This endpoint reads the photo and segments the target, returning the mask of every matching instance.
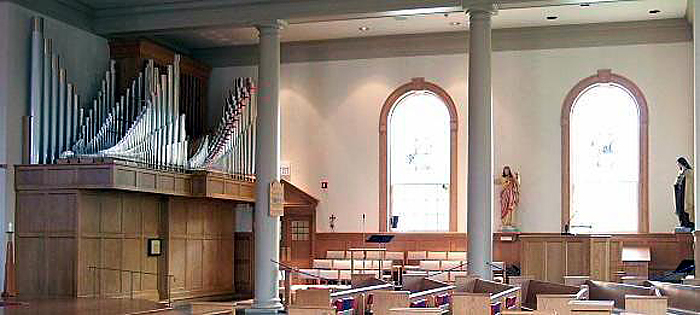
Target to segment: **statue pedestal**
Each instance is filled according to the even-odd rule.
[[[513,233],[520,232],[520,230],[518,227],[510,226],[502,226],[501,228],[501,232],[506,233]]]
[[[692,233],[693,231],[693,229],[692,228],[684,227],[675,227],[674,233]]]

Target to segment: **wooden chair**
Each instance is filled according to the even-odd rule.
[[[441,251],[430,251],[428,252],[427,253],[427,259],[432,260],[447,260],[447,252]]]
[[[391,315],[390,310],[397,308],[407,308],[410,306],[410,302],[409,298],[410,292],[408,291],[376,291],[372,293],[373,295],[372,309],[374,315]]]
[[[626,311],[635,312],[648,315],[666,315],[668,307],[668,297],[647,296],[629,295],[625,295],[625,307]]]
[[[443,310],[438,308],[392,308],[389,314],[392,315],[413,314],[416,315],[438,315],[442,314]]]
[[[447,255],[447,260],[453,260],[466,261],[467,259],[467,253],[465,252],[448,252]]]
[[[455,292],[453,295],[453,304],[452,306],[453,314],[466,315],[476,315],[491,314],[491,307],[490,294],[486,293],[475,293]]]
[[[345,251],[338,251],[328,250],[326,254],[326,259],[344,259],[346,258],[346,254]]]
[[[313,264],[313,268],[318,269],[332,269],[333,267],[333,261],[329,259],[314,259]]]
[[[287,311],[287,314],[292,315],[335,315],[335,309],[329,306],[327,307],[314,307],[294,306],[290,306]]]

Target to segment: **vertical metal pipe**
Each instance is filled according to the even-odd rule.
[[[67,87],[66,78],[66,70],[61,68],[59,74],[59,85],[58,118],[58,139],[57,151],[56,153],[58,158],[64,149],[64,142],[65,126],[66,92]]]
[[[52,83],[51,86],[51,120],[50,125],[51,129],[50,136],[50,154],[49,163],[53,163],[56,157],[57,145],[57,137],[58,107],[59,107],[58,100],[58,90],[59,82],[58,84],[59,68],[59,58],[55,52],[52,52],[52,74],[51,79]]]
[[[66,91],[66,102],[65,129],[64,148],[61,150],[65,151],[70,149],[72,132],[73,128],[72,122],[73,112],[73,95],[74,93],[73,88],[73,84],[68,83]]]
[[[30,105],[27,111],[27,115],[29,118],[28,135],[29,143],[24,143],[29,154],[23,163],[28,164],[35,164],[39,163],[40,148],[41,140],[40,134],[41,130],[41,111],[42,97],[43,67],[44,59],[42,55],[43,51],[43,18],[35,16],[32,20],[31,60],[30,84],[31,86],[30,101]]]
[[[79,100],[79,96],[76,90],[77,90],[74,85],[73,106],[73,117],[72,124],[73,128],[71,140],[72,144],[74,144],[78,141],[79,125],[80,117],[82,113],[82,108],[81,110]],[[80,108],[80,113],[79,111]]]
[[[41,163],[44,164],[49,163],[50,151],[50,122],[51,100],[51,75],[52,67],[51,69],[52,61],[52,43],[51,39],[45,39],[44,42],[43,83],[42,109],[41,120],[42,120],[41,127],[42,140],[41,141]]]

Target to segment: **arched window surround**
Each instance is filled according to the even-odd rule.
[[[561,115],[561,138],[562,152],[561,156],[562,174],[561,182],[562,200],[562,207],[561,226],[562,232],[569,223],[570,213],[570,116],[574,105],[578,97],[591,86],[603,83],[613,83],[622,87],[628,91],[637,103],[639,116],[639,187],[638,233],[649,233],[648,192],[648,175],[649,171],[648,164],[648,107],[646,99],[640,88],[629,79],[621,75],[613,73],[610,69],[600,69],[597,73],[578,82],[568,93],[563,103]]]
[[[458,132],[458,116],[457,109],[454,102],[447,92],[439,86],[433,83],[427,81],[423,78],[413,78],[411,81],[399,87],[391,93],[385,101],[381,110],[379,125],[379,172],[380,176],[379,185],[379,228],[380,232],[387,232],[388,226],[388,146],[387,134],[389,117],[394,107],[403,96],[412,91],[428,91],[433,93],[440,98],[442,102],[447,108],[450,118],[450,182],[449,205],[449,232],[457,232],[457,197],[458,187],[457,183],[458,173],[458,148],[457,144]]]

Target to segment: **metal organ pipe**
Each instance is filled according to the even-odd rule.
[[[204,99],[198,95],[202,92],[201,79],[189,74],[181,75],[181,57],[176,55],[172,64],[157,68],[153,60],[149,60],[142,71],[125,85],[124,89],[117,96],[115,62],[111,59],[108,69],[101,78],[96,97],[81,105],[76,85],[70,82],[50,39],[44,37],[42,19],[33,19],[32,37],[30,101],[27,112],[31,124],[29,145],[31,163],[54,163],[58,158],[84,157],[99,158],[104,157],[128,160],[148,167],[179,170],[204,169],[215,169],[244,180],[251,180],[254,175],[254,147],[256,112],[254,86],[251,79],[235,79],[231,89],[224,98],[222,116],[213,132],[196,141],[197,147],[190,157],[188,131],[196,132],[206,117],[201,117],[200,102]]]

